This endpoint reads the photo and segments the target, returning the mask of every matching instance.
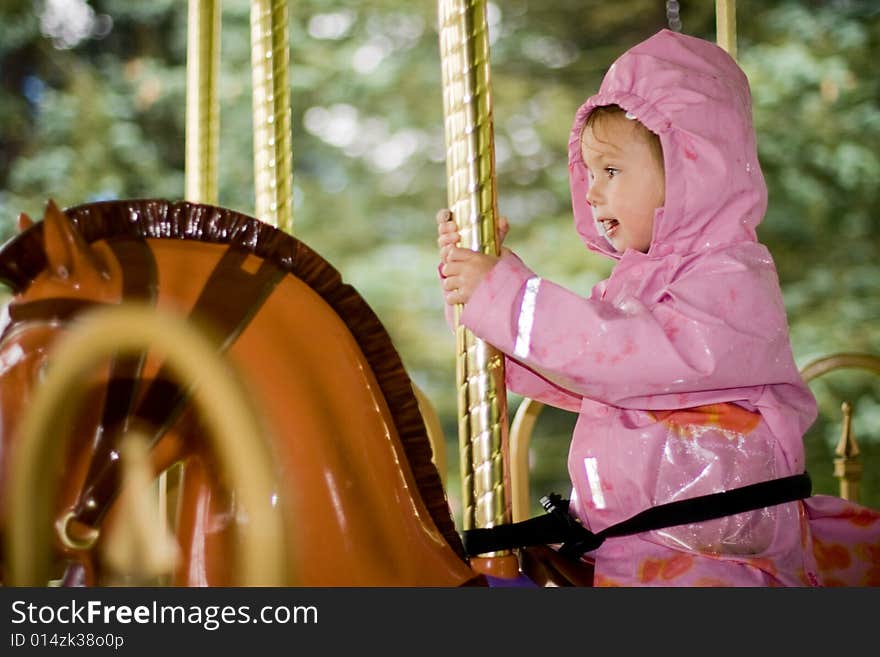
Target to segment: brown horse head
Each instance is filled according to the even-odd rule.
[[[299,241],[251,217],[213,206],[152,200],[91,203],[62,212],[50,202],[43,221],[28,227],[0,250],[0,279],[14,291],[0,339],[0,473],[5,481],[17,423],[58,335],[87,308],[135,299],[181,314],[202,326],[217,350],[232,361],[260,409],[280,482],[277,498],[266,502],[283,508],[292,571],[298,575],[295,584],[329,586],[453,586],[481,580],[468,565],[452,520],[409,378],[384,328],[362,298],[320,256]],[[113,522],[119,482],[117,439],[132,427],[150,438],[155,469],[183,464],[176,539],[182,559],[172,578],[177,585],[229,585],[236,532],[244,521],[236,510],[235,492],[225,486],[183,389],[171,382],[161,360],[148,352],[114,360],[86,384],[90,390],[67,443],[56,515],[72,514],[81,527],[99,528]],[[58,548],[60,569],[69,561],[85,562],[87,583],[101,583],[101,558]],[[5,524],[5,502],[0,496],[0,530]]]

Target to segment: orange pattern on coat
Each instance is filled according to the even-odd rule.
[[[849,550],[844,546],[840,544],[826,544],[814,540],[814,552],[817,564],[821,570],[825,571],[834,569],[845,570],[851,566],[852,560]]]
[[[619,582],[609,577],[604,576],[596,574],[594,577],[593,587],[620,587],[623,585]]]
[[[841,513],[841,517],[847,520],[854,525],[858,527],[868,527],[875,523],[880,522],[880,512],[873,509],[862,507],[854,507],[856,508],[846,510],[845,512]]]
[[[659,578],[666,581],[674,579],[682,575],[692,568],[694,560],[692,556],[685,554],[679,554],[667,559],[655,559],[649,558],[643,561],[639,570],[639,577],[641,582],[646,583],[653,581]]]
[[[757,427],[761,419],[761,414],[749,411],[733,403],[719,403],[685,409],[653,411],[652,415],[658,421],[679,429],[688,426],[712,426],[744,434],[748,434]]]
[[[729,581],[717,578],[707,577],[697,579],[694,583],[694,587],[729,587],[733,585]]]

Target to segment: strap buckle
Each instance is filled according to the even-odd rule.
[[[569,538],[561,546],[558,550],[560,554],[578,561],[584,553],[596,549],[604,542],[604,536],[597,535],[587,529],[574,517],[569,512],[570,500],[564,499],[557,493],[551,493],[540,498],[540,505],[567,529],[566,533]]]

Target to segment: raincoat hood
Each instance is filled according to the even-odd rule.
[[[569,143],[570,182],[576,229],[590,249],[617,259],[623,256],[612,248],[598,228],[586,197],[590,182],[581,151],[581,134],[587,118],[595,107],[617,104],[659,136],[663,150],[666,185],[665,206],[656,211],[649,257],[662,257],[674,252],[681,255],[745,241],[756,242],[756,228],[766,212],[767,190],[759,164],[751,114],[751,96],[747,77],[725,51],[710,42],[664,29],[626,52],[611,65],[598,92],[578,109]]]

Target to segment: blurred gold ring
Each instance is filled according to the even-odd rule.
[[[89,527],[83,538],[75,538],[71,536],[69,529],[71,520],[75,518],[74,510],[70,510],[56,522],[56,529],[60,540],[65,547],[76,550],[89,550],[95,543],[100,535],[100,531],[94,527]]]

